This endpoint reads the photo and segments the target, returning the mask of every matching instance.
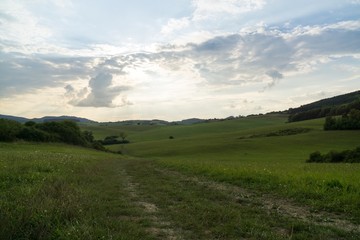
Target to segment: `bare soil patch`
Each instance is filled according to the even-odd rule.
[[[134,182],[132,177],[123,169],[120,174],[124,177],[124,187],[128,192],[132,199],[134,204],[140,206],[143,210],[147,219],[151,221],[151,226],[147,228],[147,232],[161,239],[172,240],[178,240],[183,239],[180,234],[171,227],[172,225],[170,222],[160,218],[156,214],[158,211],[158,207],[154,204],[144,200],[140,196],[137,189],[139,185],[138,183]]]

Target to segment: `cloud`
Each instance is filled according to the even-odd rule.
[[[28,53],[34,49],[43,48],[48,45],[47,40],[51,37],[53,33],[50,29],[39,24],[38,18],[25,8],[21,3],[12,1],[8,1],[4,0],[0,5],[0,12],[4,12],[0,16],[0,21],[1,25],[0,32],[0,45],[3,51],[11,51],[16,49],[17,52]]]
[[[266,75],[270,77],[271,79],[271,80],[267,85],[267,86],[263,88],[262,92],[275,86],[279,81],[281,79],[284,77],[283,74],[282,74],[276,70],[270,70],[266,72]]]
[[[221,16],[235,15],[261,9],[265,4],[265,0],[229,0],[225,1],[209,0],[193,0],[193,5],[195,8],[193,15],[193,18],[195,21],[204,20]]]
[[[292,31],[272,28],[262,26],[262,31],[244,31],[234,34],[216,36],[200,43],[189,42],[185,45],[166,45],[157,52],[143,52],[124,55],[114,57],[100,64],[103,68],[118,74],[125,74],[130,69],[146,73],[161,69],[165,71],[177,72],[188,71],[192,72],[195,81],[196,76],[209,85],[220,85],[227,86],[256,84],[262,83],[266,85],[261,87],[260,91],[274,87],[285,76],[299,75],[314,70],[317,66],[333,60],[334,56],[340,55],[353,56],[359,53],[360,21],[348,21],[327,25],[298,27]]]
[[[76,99],[81,99],[85,98],[88,93],[88,89],[85,87],[78,91],[76,91],[76,89],[71,85],[69,84],[64,87],[65,91],[66,89],[65,97],[72,100],[69,101],[73,104],[77,103],[76,102]]]
[[[1,74],[0,81],[0,96],[4,97],[8,97],[26,92],[30,92],[36,89],[48,87],[53,87],[62,86],[65,82],[87,77],[92,71],[91,59],[87,58],[64,58],[30,55],[14,53],[0,53],[0,70]]]
[[[239,42],[241,40],[241,36],[237,34],[232,34],[234,35],[222,36],[218,36],[214,38],[208,40],[200,44],[194,45],[194,50],[200,52],[219,52],[232,50]]]
[[[167,23],[167,24],[162,27],[161,32],[163,34],[168,35],[174,32],[185,28],[189,26],[190,24],[190,19],[187,17],[182,17],[184,18],[177,19],[171,18]]]
[[[113,100],[121,93],[130,89],[129,87],[125,86],[112,86],[112,82],[113,76],[109,73],[101,72],[94,77],[90,79],[89,84],[90,93],[85,97],[87,98],[79,99],[83,93],[85,91],[76,93],[75,89],[70,85],[65,86],[66,94],[72,98],[69,102],[71,105],[83,107],[115,107],[120,106],[113,103]],[[127,105],[132,104],[123,96],[121,105]]]
[[[360,21],[345,21],[331,24],[308,26],[300,26],[292,30],[279,28],[269,27],[262,25],[260,31],[253,29],[230,34],[220,34],[200,42],[190,41],[182,45],[165,45],[152,52],[135,52],[104,57],[78,57],[61,55],[8,53],[4,52],[0,53],[0,93],[2,98],[47,87],[65,87],[65,96],[69,104],[81,107],[113,107],[131,104],[123,93],[130,90],[130,94],[145,85],[157,85],[164,84],[166,77],[173,76],[166,81],[192,81],[199,85],[190,85],[201,88],[215,88],[219,86],[230,89],[236,85],[245,87],[251,85],[256,87],[258,92],[278,85],[280,80],[290,76],[299,75],[312,71],[321,65],[333,61],[342,56],[353,58],[360,55]],[[80,80],[89,82],[86,88],[80,84],[72,84]]]

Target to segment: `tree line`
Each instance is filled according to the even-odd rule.
[[[315,108],[307,110],[303,110],[307,108],[305,108],[301,111],[292,111],[290,108],[288,112],[290,113],[290,114],[288,118],[288,122],[293,122],[306,120],[320,118],[330,116],[334,116],[345,115],[349,113],[352,109],[356,109],[360,110],[360,100],[356,100],[350,103],[335,106],[321,107]]]
[[[349,163],[360,163],[360,147],[358,147],[352,150],[347,150],[339,152],[335,151],[331,151],[325,154],[322,154],[318,151],[311,153],[309,157],[310,158],[305,161],[311,163],[311,162],[318,163],[342,163],[340,162]]]
[[[342,115],[344,116],[338,117],[334,117],[330,116],[326,117],[324,126],[324,130],[356,130],[360,129],[360,110],[354,109],[353,109],[347,114]]]
[[[24,124],[22,124],[13,120],[4,119],[0,119],[0,141],[10,142],[20,140],[38,142],[62,142],[64,143],[94,148],[100,150],[106,150],[99,141],[95,141],[92,132],[88,131],[81,131],[79,126],[73,121],[66,120],[62,121],[57,121],[40,123],[36,123],[32,121],[29,121]]]

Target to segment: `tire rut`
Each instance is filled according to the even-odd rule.
[[[152,224],[147,229],[148,233],[153,235],[160,239],[173,240],[179,240],[183,239],[181,235],[171,227],[173,225],[168,221],[158,217],[157,213],[159,209],[155,204],[146,201],[139,196],[137,188],[138,188],[139,184],[134,181],[132,176],[129,175],[126,170],[122,169],[120,173],[123,177],[124,180],[123,183],[125,189],[128,193],[132,200],[134,204],[140,207],[144,212],[146,216],[144,219],[150,220]]]
[[[322,226],[332,227],[338,229],[348,232],[360,232],[360,225],[355,224],[347,220],[343,216],[323,211],[317,212],[312,211],[309,207],[297,204],[289,199],[282,198],[271,194],[263,193],[257,191],[246,189],[226,183],[222,183],[207,179],[194,176],[189,176],[174,170],[162,168],[156,168],[156,171],[163,174],[175,176],[183,181],[187,181],[218,191],[225,193],[231,197],[235,201],[240,204],[252,206],[256,205],[259,206],[270,214],[276,213],[280,215],[284,215],[304,222]]]

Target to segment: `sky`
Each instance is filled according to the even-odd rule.
[[[107,0],[0,0],[0,114],[28,117],[57,116],[63,115],[83,117],[98,121],[117,121],[133,119],[161,119],[173,121],[195,117],[200,118],[221,118],[278,111],[360,89],[360,0],[304,0],[298,1],[276,0]]]

